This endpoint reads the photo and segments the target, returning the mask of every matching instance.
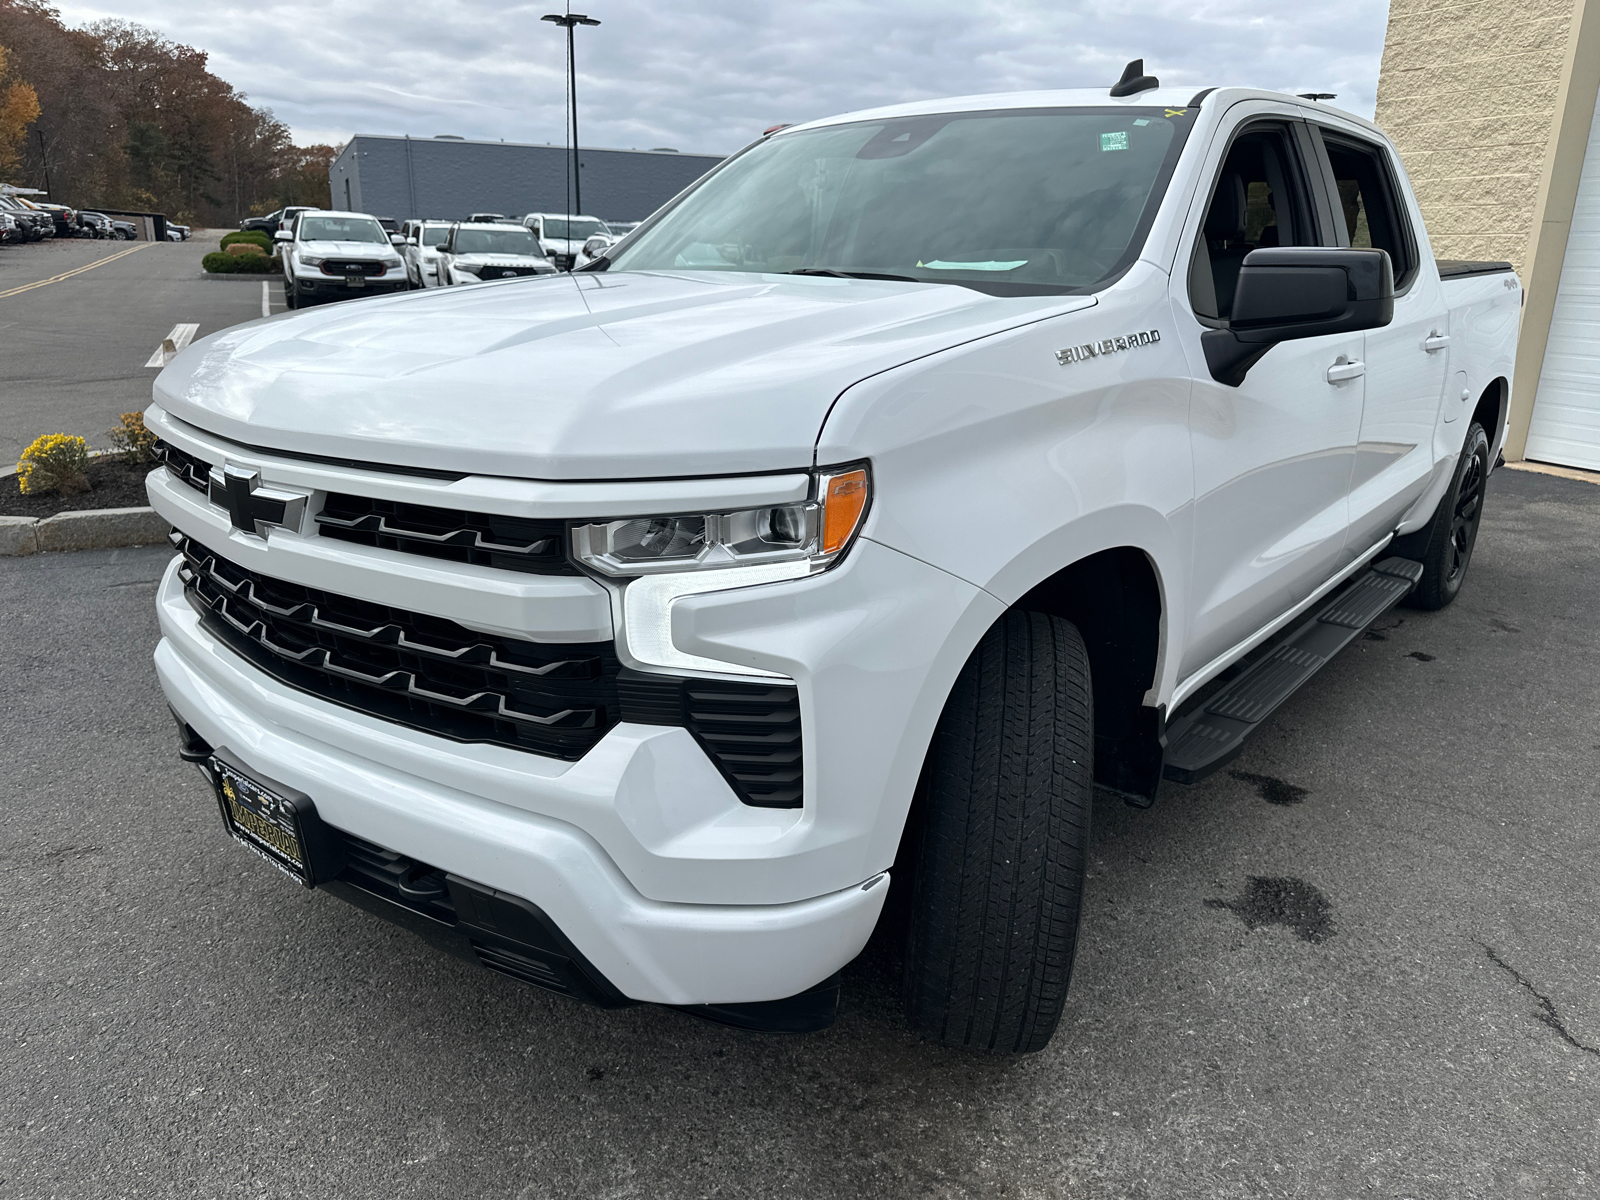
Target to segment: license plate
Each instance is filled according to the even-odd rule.
[[[305,887],[312,887],[314,877],[305,826],[317,819],[308,798],[298,794],[287,795],[251,777],[230,756],[223,758],[220,754],[211,760],[212,771],[224,824],[229,833],[244,846]]]
[[[357,288],[361,288],[365,286],[366,280],[364,274],[351,274],[346,276],[345,283],[347,287]]]

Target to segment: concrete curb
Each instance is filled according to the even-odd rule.
[[[0,515],[0,556],[20,556],[43,552],[114,548],[154,544],[165,540],[169,525],[149,507],[126,508],[65,512],[44,519]]]
[[[281,272],[252,273],[234,272],[202,272],[199,278],[211,280],[231,280],[248,282],[282,280],[283,276]]]

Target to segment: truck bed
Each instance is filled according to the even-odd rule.
[[[1515,269],[1510,262],[1498,261],[1480,261],[1436,259],[1436,265],[1440,276],[1444,279],[1511,272]]]

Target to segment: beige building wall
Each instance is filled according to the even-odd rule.
[[[1392,0],[1378,88],[1375,120],[1396,142],[1421,205],[1435,256],[1446,258],[1511,261],[1523,277],[1552,127],[1562,93],[1575,0]]]

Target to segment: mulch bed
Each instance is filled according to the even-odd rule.
[[[119,457],[105,456],[90,460],[87,472],[91,490],[75,496],[22,494],[16,476],[0,477],[0,515],[45,518],[61,512],[148,506],[144,480],[155,464],[134,465],[126,463]]]

